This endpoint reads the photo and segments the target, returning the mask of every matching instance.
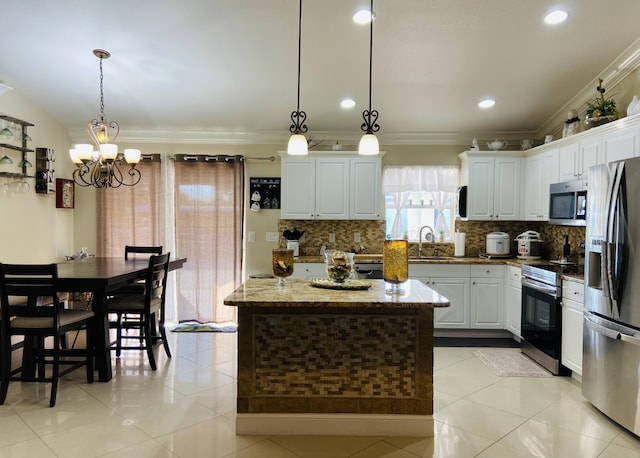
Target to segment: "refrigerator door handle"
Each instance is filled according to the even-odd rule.
[[[627,342],[635,345],[640,346],[640,338],[638,337],[620,333],[620,335],[619,339],[625,342]]]
[[[621,340],[621,333],[612,329],[603,326],[593,321],[589,316],[585,314],[585,323],[587,327],[596,332],[609,338],[616,340]]]

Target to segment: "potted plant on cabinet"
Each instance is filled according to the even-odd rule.
[[[599,83],[596,89],[600,94],[587,102],[587,109],[585,119],[585,125],[586,129],[593,127],[602,125],[615,120],[619,118],[619,113],[617,109],[616,102],[612,97],[605,99],[604,94],[606,91],[603,85],[603,79],[599,77]]]

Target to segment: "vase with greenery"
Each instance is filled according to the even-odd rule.
[[[616,101],[611,97],[605,99],[604,94],[606,91],[603,85],[603,79],[599,77],[599,83],[596,89],[600,94],[587,102],[587,109],[585,119],[585,125],[587,129],[597,126],[602,125],[615,120],[619,118],[619,112],[616,105]]]

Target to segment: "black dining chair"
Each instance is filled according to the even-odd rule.
[[[123,330],[136,329],[140,329],[141,323],[138,316],[129,316],[125,314],[118,314],[116,321],[110,321],[109,326],[112,329],[116,329],[116,340],[121,341]],[[125,245],[125,249],[124,256],[126,261],[132,257],[139,257],[136,255],[160,255],[163,251],[163,246],[149,246]],[[123,294],[144,294],[145,280],[139,280],[121,287],[109,293],[111,297]],[[140,344],[142,345],[142,335],[139,335]],[[121,352],[117,351],[115,356],[120,356]]]
[[[2,366],[0,386],[0,405],[5,402],[10,381],[32,382],[36,381],[51,382],[50,407],[55,407],[59,378],[77,368],[86,366],[88,384],[93,382],[93,345],[91,333],[87,332],[86,348],[71,349],[62,347],[62,339],[66,333],[85,327],[89,329],[94,316],[93,311],[64,309],[60,304],[57,285],[58,273],[56,264],[33,265],[0,263],[0,336],[2,352]],[[12,351],[16,348],[12,343],[13,336],[20,336],[24,338],[23,353],[23,365],[12,369]],[[45,348],[45,337],[53,338],[52,348]],[[45,297],[50,305],[37,305]],[[50,376],[45,369],[46,365],[51,365]],[[63,370],[59,369],[63,365],[68,366]]]
[[[152,348],[161,340],[166,354],[171,357],[169,345],[166,337],[165,322],[165,306],[166,288],[170,253],[159,255],[152,255],[149,259],[149,263],[142,293],[120,294],[111,297],[106,300],[105,306],[108,313],[117,315],[120,321],[123,314],[137,316],[137,320],[133,319],[127,323],[130,328],[139,328],[139,335],[124,335],[120,334],[111,347],[119,355],[122,350],[146,350],[152,370],[156,370],[157,366]],[[122,341],[127,339],[138,339],[138,346],[123,346]],[[158,328],[156,332],[156,322]]]

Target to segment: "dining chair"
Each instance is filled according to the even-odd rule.
[[[116,340],[119,341],[122,339],[122,334],[123,330],[134,329],[140,329],[141,323],[138,316],[133,317],[125,314],[118,314],[116,321],[110,322],[108,327],[116,329]],[[163,246],[148,246],[126,245],[124,254],[125,260],[129,260],[130,256],[135,257],[138,255],[160,255],[163,251]],[[122,294],[144,294],[144,280],[139,280],[121,287],[111,292],[110,295],[114,296]],[[140,344],[142,345],[142,335],[139,335]],[[115,356],[120,356],[121,352],[117,351]],[[129,324],[133,322],[133,326]]]
[[[91,333],[87,332],[87,341],[86,348],[72,349],[62,347],[62,338],[68,332],[86,327],[90,329],[94,315],[93,311],[65,309],[61,306],[58,293],[58,272],[56,264],[8,264],[0,263],[0,336],[2,352],[2,366],[0,388],[0,404],[4,404],[10,381],[30,382],[39,381],[51,383],[50,407],[55,406],[59,378],[77,368],[86,366],[88,384],[93,382],[93,345]],[[12,340],[13,336],[21,336],[24,340],[22,366],[12,369]],[[51,348],[45,347],[45,336],[54,339]],[[52,305],[38,305],[39,298],[46,298]],[[45,365],[52,365],[49,375],[45,369]],[[68,366],[63,370],[59,369],[63,365]]]
[[[122,314],[138,316],[138,320],[131,320],[127,326],[139,329],[139,335],[119,335],[115,342],[111,346],[111,350],[115,350],[118,356],[122,350],[146,350],[152,370],[156,370],[157,366],[153,350],[154,345],[161,340],[166,354],[170,358],[171,354],[166,335],[165,324],[165,302],[170,252],[160,255],[150,255],[149,262],[144,284],[144,289],[143,293],[119,294],[111,297],[106,300],[105,306],[108,313],[117,315],[120,321]],[[139,341],[139,346],[123,346],[122,341],[126,339],[135,339]],[[157,322],[158,331],[154,330]]]

